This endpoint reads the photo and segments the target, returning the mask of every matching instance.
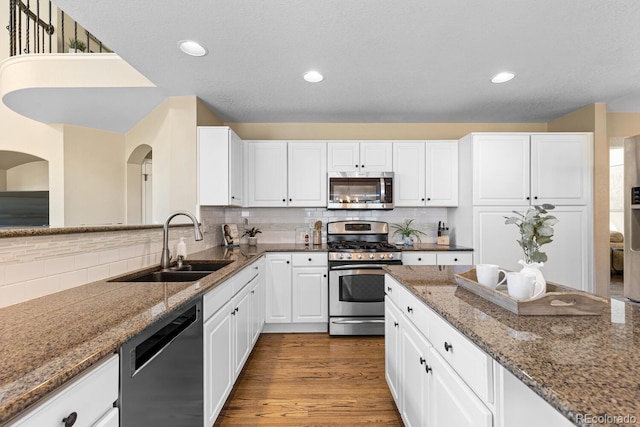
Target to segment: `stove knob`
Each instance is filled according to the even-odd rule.
[[[362,259],[363,258],[362,254],[358,254],[357,257],[358,259]]]
[[[374,259],[375,257],[375,255],[374,254],[370,254],[369,257],[370,259]]]
[[[339,256],[339,259],[343,259],[344,257],[343,253],[342,255],[341,253]]]
[[[384,259],[385,258],[385,254],[381,254],[380,257],[380,259]]]
[[[352,257],[349,253],[347,256],[346,254],[346,259],[352,259]]]
[[[388,259],[393,259],[394,258],[393,254],[389,254],[388,257]]]

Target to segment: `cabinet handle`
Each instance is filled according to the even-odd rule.
[[[235,309],[235,312],[238,312],[239,310],[239,309],[237,306]]]
[[[358,168],[359,166],[360,165],[356,164],[355,167]]]
[[[458,258],[454,258],[454,262],[457,262],[458,260]]]
[[[235,316],[235,310],[233,310],[230,314]]]
[[[361,168],[364,168],[365,166],[366,165],[361,165]]]
[[[388,292],[392,292],[392,288],[389,286],[388,285],[387,290]]]
[[[445,351],[449,352],[448,351],[452,350],[453,346],[450,344],[446,342],[444,342],[444,345]]]
[[[251,290],[251,294],[255,294],[255,290]]]
[[[538,198],[539,197],[535,196],[534,199],[537,200]]]
[[[420,363],[421,365],[426,364],[426,359],[425,359],[422,357],[420,357]]]
[[[313,258],[308,258],[308,262],[309,260],[311,263],[312,259]]]
[[[235,199],[235,196],[232,196],[231,199]]]
[[[76,412],[72,412],[66,417],[62,419],[62,422],[64,422],[64,426],[67,427],[72,427],[75,423],[77,419],[77,414]]]
[[[286,199],[283,198],[282,201],[285,202],[286,202]]]
[[[326,278],[327,276],[327,274],[324,274],[323,277]]]
[[[530,200],[530,197],[528,196],[527,195],[526,200]]]
[[[287,260],[286,263],[289,264],[290,264],[290,261]]]
[[[289,199],[290,203],[292,200],[290,197]]]
[[[427,201],[430,201],[432,199],[428,198],[427,197]]]
[[[399,325],[399,323],[398,322],[394,322],[394,327],[398,327]]]
[[[427,374],[429,374],[432,370],[432,368],[425,364],[425,369]]]
[[[408,306],[407,308],[407,312],[410,313],[414,312],[413,311],[413,308],[412,308]]]
[[[421,201],[425,201],[425,198],[421,198]]]
[[[419,256],[418,261],[422,261],[422,257],[421,259]]]

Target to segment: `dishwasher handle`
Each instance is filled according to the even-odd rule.
[[[131,375],[133,376],[142,369],[153,359],[163,351],[168,345],[182,334],[186,329],[197,321],[199,316],[200,311],[198,305],[194,305],[176,316],[161,328],[131,350]]]

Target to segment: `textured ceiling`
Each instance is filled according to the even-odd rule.
[[[96,1],[74,0],[53,0],[168,95],[197,95],[226,122],[546,122],[594,102],[607,102],[610,111],[640,111],[640,0],[564,0],[477,0],[331,0],[311,1],[289,0],[196,0],[185,1],[129,0]],[[178,40],[196,39],[210,51],[202,58],[187,57],[177,49]],[[497,86],[488,79],[503,69],[516,72],[516,79]],[[303,82],[302,73],[313,68],[323,73],[326,79],[317,85]]]

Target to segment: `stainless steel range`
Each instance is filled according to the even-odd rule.
[[[383,265],[401,264],[401,251],[395,246],[388,243],[389,228],[387,222],[369,221],[340,221],[327,223],[327,243],[329,247],[329,335],[384,335],[384,276]]]

